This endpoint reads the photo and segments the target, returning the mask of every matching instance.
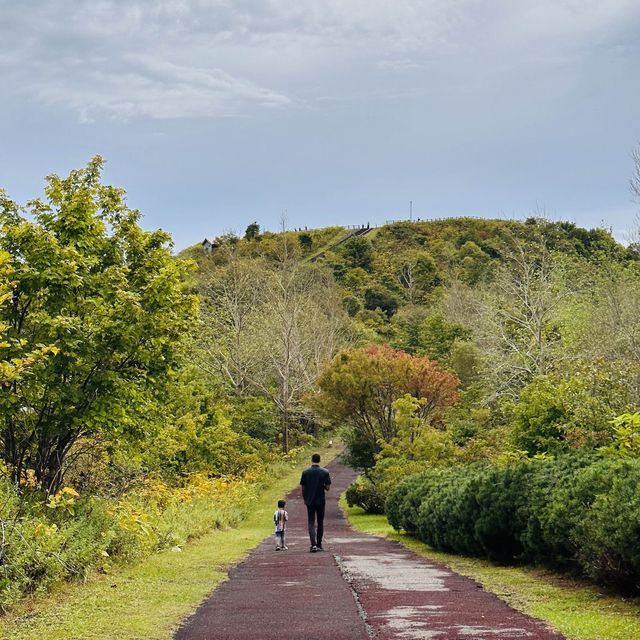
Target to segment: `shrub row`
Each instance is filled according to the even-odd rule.
[[[531,562],[578,569],[593,580],[615,587],[625,592],[640,592],[640,459],[598,458],[592,454],[573,453],[551,460],[530,460],[503,467],[485,464],[470,465],[433,469],[407,478],[389,494],[385,507],[388,519],[394,528],[405,530],[438,550],[487,557],[500,562]]]

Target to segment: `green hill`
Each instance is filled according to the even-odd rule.
[[[383,338],[389,338],[389,327],[384,327],[400,309],[409,305],[432,307],[441,299],[444,291],[454,283],[476,288],[492,281],[499,266],[505,264],[505,254],[510,252],[514,242],[529,245],[544,245],[544,250],[576,264],[593,264],[600,260],[621,264],[637,260],[638,254],[616,241],[608,230],[599,228],[587,230],[569,222],[555,222],[534,218],[523,221],[470,218],[466,217],[414,222],[399,222],[369,229],[336,227],[279,233],[265,232],[250,240],[227,234],[216,239],[218,246],[208,255],[200,244],[187,248],[181,255],[195,260],[201,269],[224,265],[232,255],[248,258],[263,258],[269,261],[281,259],[284,247],[289,258],[324,266],[331,271],[344,294],[344,304],[348,313],[376,331]]]

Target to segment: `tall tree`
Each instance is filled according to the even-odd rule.
[[[453,404],[458,396],[458,378],[426,357],[416,357],[390,347],[373,345],[363,349],[353,349],[341,352],[324,371],[318,381],[319,392],[312,402],[317,410],[337,424],[348,424],[351,428],[349,444],[352,461],[359,467],[373,466],[375,454],[380,451],[382,443],[390,443],[397,435],[398,426],[395,419],[394,402],[407,394],[418,400],[415,417],[419,426],[438,425],[445,408]]]
[[[332,277],[319,266],[300,263],[290,257],[288,241],[285,237],[279,262],[232,260],[213,275],[205,286],[205,326],[199,340],[204,358],[203,367],[210,372],[220,374],[237,395],[258,394],[271,400],[278,409],[281,424],[280,437],[283,450],[288,452],[290,427],[294,414],[299,410],[302,397],[314,384],[323,366],[346,342],[348,336],[346,316]]]
[[[254,377],[254,385],[263,393],[272,399],[280,412],[282,445],[284,452],[289,450],[289,430],[292,411],[298,408],[303,395],[314,385],[323,367],[345,343],[347,337],[344,311],[331,277],[318,267],[287,261],[270,272],[264,291],[264,302],[260,322],[261,361],[259,370]]]
[[[250,391],[252,377],[257,365],[256,319],[258,310],[262,303],[266,277],[266,265],[258,259],[243,259],[231,253],[226,264],[206,274],[201,283],[202,305],[201,326],[196,338],[196,355],[199,366],[213,376],[221,379],[235,395],[242,396]]]
[[[511,236],[505,245],[503,263],[497,272],[495,280],[486,292],[484,300],[484,321],[478,327],[485,349],[491,353],[499,393],[516,393],[536,376],[544,375],[553,369],[552,349],[559,339],[559,335],[554,329],[554,315],[562,301],[571,293],[571,289],[561,282],[560,273],[543,237],[535,242],[528,242]]]
[[[46,495],[56,490],[63,480],[68,454],[79,439],[136,428],[130,411],[169,369],[175,366],[184,335],[190,330],[196,313],[196,298],[189,292],[187,263],[170,256],[170,236],[163,231],[145,232],[138,225],[140,213],[126,207],[124,190],[100,184],[102,160],[97,156],[83,169],[72,171],[67,178],[48,176],[45,199],[32,200],[24,212],[5,197],[0,203],[0,249],[11,256],[13,270],[11,303],[0,306],[0,325],[7,326],[3,357],[4,363],[20,359],[20,351],[26,344],[41,350],[49,346],[49,353],[32,372],[4,383],[0,409],[0,431],[4,456],[16,481],[32,468]]]
[[[409,251],[400,257],[400,261],[396,268],[397,278],[404,291],[408,301],[411,304],[423,302],[426,295],[430,292],[440,283],[440,279],[435,262],[431,256],[426,252],[414,251]]]
[[[253,222],[246,227],[244,238],[249,241],[259,238],[260,232],[260,226],[257,222]]]

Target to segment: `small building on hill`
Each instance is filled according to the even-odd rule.
[[[213,253],[213,251],[219,247],[218,240],[214,239],[205,238],[201,243],[203,250],[207,253]]]

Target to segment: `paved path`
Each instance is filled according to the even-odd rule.
[[[290,517],[287,541],[290,550],[277,552],[271,537],[260,545],[240,564],[230,572],[229,580],[220,585],[176,633],[175,640],[365,640],[372,638],[383,640],[512,640],[526,638],[532,640],[561,640],[562,636],[549,630],[544,624],[517,612],[473,581],[454,573],[443,565],[429,561],[407,550],[396,542],[355,532],[347,523],[338,506],[338,497],[356,475],[351,470],[336,462],[329,465],[334,483],[328,497],[325,521],[325,553],[310,553],[306,524],[306,511],[298,488],[287,497],[287,508]]]

